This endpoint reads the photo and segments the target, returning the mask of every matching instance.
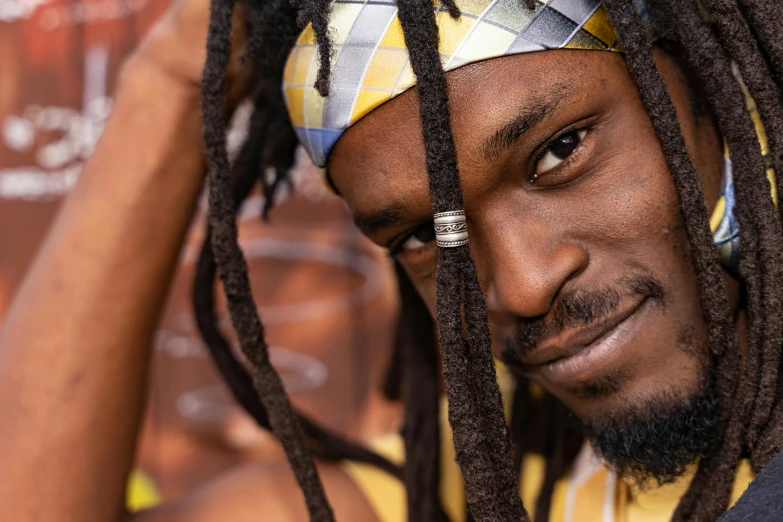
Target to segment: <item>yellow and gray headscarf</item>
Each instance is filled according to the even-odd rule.
[[[286,63],[283,90],[291,121],[301,144],[319,168],[325,169],[330,153],[340,137],[347,129],[373,110],[414,86],[415,82],[394,0],[334,0],[330,22],[334,53],[329,96],[323,98],[315,88],[319,64],[314,31],[309,25],[299,37]],[[445,10],[438,13],[441,61],[446,72],[468,64],[503,56],[555,49],[573,49],[621,52],[614,30],[599,0],[538,0],[534,10],[520,8],[521,0],[456,0],[463,16],[454,21]],[[711,220],[716,245],[725,264],[733,270],[738,264],[739,230],[733,214],[734,196],[730,162],[727,158],[722,187],[722,193]],[[643,0],[638,3],[642,17],[646,18]],[[649,35],[652,41],[656,36],[650,25]]]
[[[344,131],[374,109],[414,86],[415,82],[394,0],[336,0],[333,4],[330,28],[335,53],[329,96],[323,99],[314,87],[318,69],[315,35],[310,25],[301,34],[287,62],[284,72],[284,93],[292,123],[300,141],[318,167],[325,168],[330,151]],[[437,19],[440,30],[440,50],[443,68],[447,72],[468,64],[503,56],[560,48],[600,50],[616,50],[616,37],[599,0],[558,0],[538,1],[536,10],[520,9],[521,0],[457,0],[463,16],[454,21],[446,11],[438,12]]]

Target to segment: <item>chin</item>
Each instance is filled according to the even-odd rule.
[[[617,474],[639,485],[659,485],[673,482],[683,474],[688,466],[709,454],[719,437],[719,416],[720,406],[714,376],[711,371],[704,371],[695,385],[686,383],[659,389],[649,389],[628,393],[621,390],[603,399],[594,399],[596,403],[588,415],[575,414],[582,422],[586,436],[595,450]],[[632,383],[625,383],[632,388]]]

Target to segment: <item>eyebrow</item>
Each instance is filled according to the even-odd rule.
[[[554,111],[558,109],[564,99],[573,94],[574,90],[571,86],[559,85],[545,95],[532,99],[513,119],[505,124],[483,142],[480,149],[486,161],[492,161],[496,159],[534,126],[543,120],[551,116]]]
[[[354,215],[354,221],[357,226],[364,234],[369,236],[383,229],[397,224],[402,221],[404,213],[403,214],[404,205],[398,202],[391,204],[380,210],[365,213],[357,211]]]

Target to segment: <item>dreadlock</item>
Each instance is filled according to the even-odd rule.
[[[295,161],[296,137],[280,100],[279,77],[260,76],[256,70],[248,81],[254,108],[250,118],[248,136],[231,168],[232,174],[234,204],[238,207],[248,196],[254,187],[260,182],[265,202],[262,216],[266,218],[280,186],[289,182],[285,175],[293,166]],[[268,413],[253,386],[252,378],[239,360],[235,359],[230,346],[217,325],[214,294],[217,269],[211,241],[211,227],[208,227],[198,260],[193,288],[193,302],[197,327],[216,365],[239,403],[263,429],[271,429]],[[328,462],[348,459],[373,465],[395,476],[402,476],[399,467],[370,451],[320,427],[316,423],[300,414],[299,419],[309,446],[315,456]],[[246,50],[246,60],[259,59],[264,44],[255,33]],[[250,10],[248,16],[250,23],[260,24],[257,10]],[[272,180],[263,174],[270,170],[276,174]]]
[[[476,520],[529,520],[519,497],[517,480],[513,472],[510,436],[503,413],[503,404],[495,373],[483,294],[479,284],[476,270],[467,245],[455,248],[444,249],[439,252],[436,271],[437,288],[437,320],[450,422],[453,432],[457,462],[462,470],[469,510]],[[433,211],[437,213],[464,208],[456,159],[456,149],[451,129],[446,83],[438,49],[438,29],[434,10],[429,3],[416,0],[398,0],[398,16],[404,33],[413,71],[416,75]],[[463,340],[463,294],[468,343]]]
[[[439,497],[440,475],[440,435],[439,416],[440,394],[438,360],[435,342],[435,328],[429,313],[401,265],[394,263],[401,299],[401,307],[397,343],[401,385],[399,390],[408,406],[405,411],[403,430],[406,457],[409,463],[405,469],[405,479],[408,507],[408,521],[413,522],[447,522],[448,518],[443,510]]]
[[[737,63],[743,78],[757,105],[768,136],[770,166],[777,172],[782,173],[783,145],[779,141],[783,135],[783,108],[780,90],[769,73],[764,58],[736,4],[723,0],[709,0],[706,4],[715,18],[715,24],[720,41],[729,56]],[[755,412],[751,420],[749,433],[758,438],[760,427],[767,419],[773,406],[780,358],[780,330],[783,325],[777,324],[777,335],[769,335],[764,341],[772,345],[763,351],[761,364],[763,373],[756,394]],[[760,232],[760,236],[773,238],[775,244],[770,247],[772,270],[776,270],[775,256],[780,254],[780,230],[774,230],[778,221],[772,219],[773,230],[768,233]],[[775,294],[776,282],[768,280],[762,283],[769,293],[772,288],[773,298],[779,300],[764,303],[764,311],[780,310],[779,293]],[[766,224],[764,217],[775,211],[767,197],[762,200],[766,208],[760,214],[761,221]],[[763,191],[759,194],[762,198],[768,189],[761,179],[757,190]],[[783,176],[777,175],[776,180],[776,190],[780,194]],[[778,269],[766,277],[781,277]],[[758,471],[758,457],[751,460]],[[750,440],[746,442],[751,449],[756,441]],[[780,316],[770,320],[780,321]]]
[[[783,85],[783,36],[773,22],[783,17],[783,6],[778,0],[740,0],[739,4],[747,18],[748,24],[751,28],[763,51],[776,82],[778,86]]]
[[[704,196],[673,105],[653,57],[653,48],[634,0],[603,1],[623,48],[628,68],[657,135],[675,187],[699,290],[720,400],[720,439],[705,458],[673,517],[677,521],[715,521],[727,507],[738,459],[748,455],[755,471],[762,469],[781,448],[783,434],[783,390],[779,380],[783,339],[783,230],[766,175],[767,167],[775,168],[778,195],[783,184],[783,36],[774,22],[783,19],[783,6],[776,0],[647,0],[652,18],[666,21],[689,69],[697,78],[732,157],[741,245],[739,275],[744,287],[748,326],[747,353],[742,357],[710,228]],[[277,174],[271,183],[261,180],[267,204],[291,168],[295,141],[279,92],[284,60],[303,26],[311,22],[318,46],[319,69],[316,88],[324,97],[329,91],[332,48],[329,30],[330,0],[246,0],[247,61],[257,73],[250,90],[255,106],[249,138],[232,169],[226,154],[223,104],[224,76],[231,51],[229,36],[235,0],[213,0],[203,90],[205,141],[210,162],[210,232],[200,258],[195,297],[199,325],[218,364],[241,403],[263,427],[271,428],[282,442],[303,491],[312,521],[333,520],[307,446],[322,458],[353,458],[396,472],[390,463],[325,431],[293,411],[269,360],[261,323],[251,296],[245,261],[237,245],[236,210],[262,172],[270,168]],[[535,398],[527,382],[519,381],[512,406],[511,429],[507,426],[493,361],[484,298],[468,246],[439,250],[437,265],[437,325],[433,325],[402,268],[396,268],[403,305],[394,368],[386,382],[387,393],[405,399],[404,435],[407,459],[402,475],[408,492],[409,521],[448,521],[438,495],[440,460],[438,364],[442,368],[457,461],[463,474],[470,521],[529,521],[518,493],[519,470],[524,453],[536,451],[547,457],[544,482],[535,511],[537,520],[547,520],[554,483],[568,470],[582,442],[582,432],[570,423],[564,408],[551,395]],[[464,209],[445,78],[439,55],[436,10],[430,0],[397,0],[398,15],[416,79],[433,213]],[[251,378],[232,354],[214,324],[213,279],[218,270],[241,347],[254,369]],[[770,153],[764,158],[743,89],[752,96],[768,139]],[[461,14],[455,0],[443,0],[438,9],[457,19]],[[533,0],[520,0],[520,9],[536,7]],[[436,330],[441,353],[439,362],[432,330]]]
[[[265,202],[261,215],[266,219],[280,187],[290,183],[286,175],[294,165],[297,140],[282,103],[279,87],[281,81],[279,66],[262,52],[290,45],[290,40],[297,32],[294,27],[287,39],[278,33],[278,39],[262,38],[259,30],[250,32],[243,61],[261,63],[253,70],[248,82],[248,91],[255,107],[249,120],[248,136],[231,168],[233,184],[232,189],[234,204],[238,208],[259,182]],[[268,413],[253,385],[253,380],[241,362],[234,357],[231,347],[217,325],[214,294],[217,268],[211,240],[211,228],[209,225],[198,259],[193,289],[193,302],[197,326],[216,365],[239,403],[263,429],[271,430],[271,425]],[[319,426],[308,418],[298,414],[309,448],[317,458],[328,461],[338,461],[347,459],[372,465],[400,478],[402,470],[386,459]],[[284,12],[272,11],[277,19],[264,18],[264,10],[250,7],[246,13],[251,28],[258,28],[268,24],[285,23]],[[265,174],[271,170],[276,175],[270,180]]]
[[[781,239],[780,220],[771,200],[765,166],[752,120],[745,106],[745,97],[731,70],[731,60],[735,58],[746,69],[752,61],[755,49],[742,37],[724,49],[712,29],[704,20],[695,1],[657,0],[649,3],[650,9],[660,9],[671,23],[685,51],[687,61],[701,78],[720,129],[732,153],[737,195],[736,213],[741,229],[740,275],[746,285],[749,327],[747,352],[743,365],[739,360],[739,351],[731,325],[729,311],[707,222],[703,196],[680,131],[675,111],[652,57],[652,49],[638,13],[633,5],[619,0],[608,0],[605,4],[626,53],[629,69],[658,136],[680,197],[680,207],[691,247],[699,285],[703,311],[710,330],[710,344],[714,353],[722,408],[721,421],[722,441],[703,462],[675,514],[674,520],[714,520],[727,508],[736,465],[744,449],[752,449],[760,434],[760,425],[767,420],[776,395],[782,328],[779,301]],[[747,28],[743,19],[726,6],[726,2],[709,1],[705,4],[725,42]],[[763,98],[768,94],[763,81],[748,81],[752,95]],[[774,100],[768,100],[773,120],[775,107]],[[765,464],[752,457],[755,469]],[[737,368],[742,366],[743,370],[738,383]],[[760,454],[770,453],[767,447],[760,449]]]
[[[250,288],[247,265],[239,245],[235,216],[236,210],[226,144],[226,127],[223,105],[225,90],[224,76],[231,56],[230,38],[235,0],[219,0],[212,2],[207,45],[207,56],[202,83],[204,128],[204,139],[210,166],[208,175],[212,250],[228,301],[229,310],[242,350],[254,368],[253,383],[269,416],[269,424],[280,440],[291,463],[294,474],[303,491],[311,521],[330,522],[334,520],[333,512],[327,500],[311,454],[306,447],[302,428],[296,419],[280,378],[271,364],[262,324],[256,309]]]

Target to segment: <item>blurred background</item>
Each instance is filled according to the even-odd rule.
[[[390,354],[397,305],[395,284],[387,254],[360,237],[341,202],[325,190],[313,168],[303,160],[294,175],[296,191],[283,195],[269,222],[259,220],[263,201],[257,195],[244,206],[240,226],[242,244],[248,258],[256,301],[266,324],[273,359],[297,407],[323,425],[352,438],[367,440],[396,428],[397,408],[382,399],[379,389]],[[99,138],[111,108],[118,70],[126,57],[168,5],[169,0],[0,0],[0,321],[57,212],[60,203],[73,186]],[[190,301],[194,264],[203,234],[203,207],[194,222],[156,339],[149,404],[137,465],[151,479],[160,497],[174,499],[223,470],[247,460],[275,458],[281,453],[273,438],[257,428],[234,403],[213,367],[195,327]],[[235,137],[242,136],[242,113],[240,109]],[[230,332],[230,322],[224,312],[222,324]]]

